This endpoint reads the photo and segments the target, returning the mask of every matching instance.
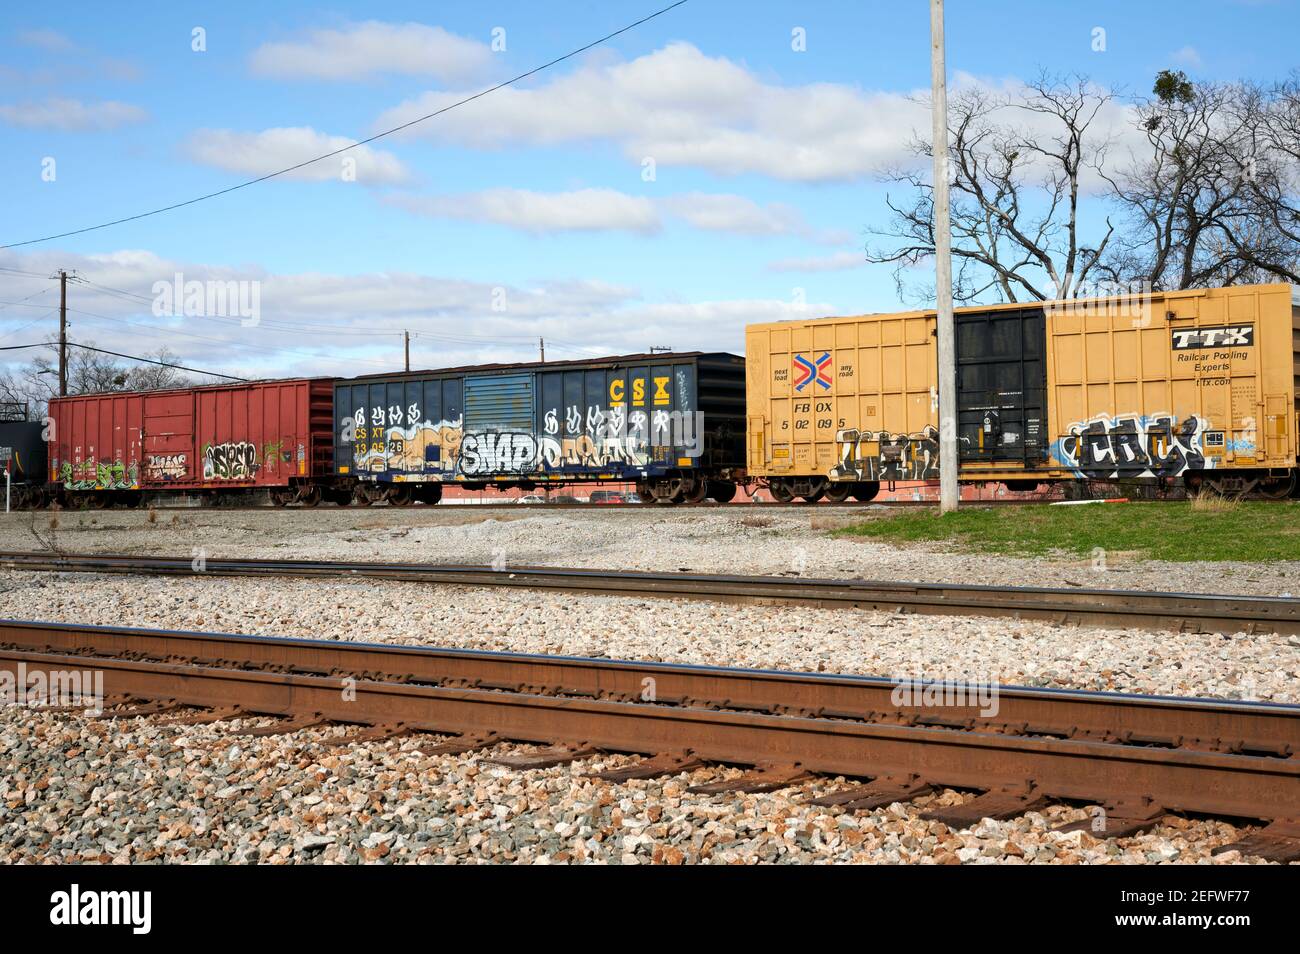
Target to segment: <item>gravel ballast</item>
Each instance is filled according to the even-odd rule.
[[[426,756],[414,750],[429,737],[326,746],[351,730],[326,728],[261,739],[230,737],[232,725],[174,727],[158,717],[112,722],[6,706],[0,716],[0,862],[527,863],[1234,863],[1239,854],[1209,855],[1247,831],[1220,820],[1172,819],[1149,833],[1116,841],[1050,831],[1063,822],[1090,817],[1088,808],[1059,806],[958,832],[919,817],[925,809],[971,798],[949,790],[860,815],[805,804],[840,783],[827,778],[762,795],[692,795],[685,788],[738,771],[714,767],[666,779],[610,784],[584,775],[628,760],[610,755],[539,771],[521,772],[489,764],[482,755]],[[1013,684],[1299,702],[1300,637],[1128,631],[977,617],[924,616],[362,581],[141,577],[0,572],[0,617],[371,641],[797,670],[979,680]],[[1078,560],[1007,560],[900,548],[826,536],[840,515],[745,511],[467,512],[473,509],[284,512],[129,512],[10,515],[0,526],[0,548],[39,549],[38,536],[64,550],[221,556],[571,565],[669,570],[1286,594],[1300,574],[1292,565],[1153,565],[1117,560],[1101,572]],[[502,744],[492,754],[527,750]]]
[[[307,510],[186,510],[16,513],[0,517],[0,550],[35,550],[51,545],[69,552],[112,552],[223,557],[382,560],[597,567],[710,573],[771,574],[1002,585],[1080,586],[1101,588],[1278,595],[1300,594],[1300,563],[1161,563],[1139,560],[1126,553],[1108,553],[1103,561],[1067,556],[1031,559],[945,552],[939,545],[900,547],[864,539],[830,536],[830,530],[887,511],[882,508],[775,508],[753,505],[718,508],[600,508],[549,511],[521,505],[513,509],[466,506]],[[1005,518],[1015,520],[1015,508],[1008,507]]]
[[[1234,851],[1211,857],[1211,849],[1237,840],[1245,831],[1220,821],[1175,819],[1142,836],[1100,841],[1085,832],[1061,834],[1050,827],[1091,816],[1087,808],[1054,807],[1004,822],[985,821],[963,832],[918,817],[925,809],[970,798],[950,790],[859,815],[803,803],[843,782],[828,780],[762,795],[691,795],[688,786],[736,774],[736,770],[707,769],[666,779],[611,784],[584,777],[585,773],[625,764],[626,758],[608,756],[526,774],[487,763],[481,755],[426,756],[414,751],[421,739],[328,746],[319,743],[346,736],[339,727],[260,739],[230,737],[227,727],[168,727],[155,718],[110,723],[9,707],[0,710],[0,863],[427,863],[816,864],[820,863],[1047,864],[1239,863],[1247,860]],[[525,750],[518,746],[497,746],[492,755]]]

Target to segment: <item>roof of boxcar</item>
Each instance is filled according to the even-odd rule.
[[[481,364],[456,367],[420,369],[409,371],[382,372],[357,376],[343,380],[365,380],[403,378],[431,374],[447,374],[540,369],[548,368],[595,367],[610,365],[623,365],[634,362],[649,361],[670,362],[685,358],[712,357],[741,357],[728,352],[711,352],[690,351],[684,352],[641,353],[618,355],[586,359],[561,360],[512,363]]]
[[[980,313],[994,311],[1054,308],[1061,311],[1089,306],[1093,303],[1132,301],[1136,299],[1162,300],[1196,298],[1216,293],[1231,295],[1252,293],[1264,291],[1273,292],[1300,290],[1300,286],[1293,286],[1287,283],[1261,284],[1178,290],[1156,290],[1090,298],[1077,298],[959,306],[954,308],[954,313]],[[924,309],[794,319],[750,324],[746,328],[774,328],[799,323],[807,323],[894,318],[935,317],[936,313],[934,308]]]

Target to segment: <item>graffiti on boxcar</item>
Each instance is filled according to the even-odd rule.
[[[554,407],[542,412],[540,430],[483,428],[465,431],[462,420],[422,421],[418,404],[405,407],[361,407],[340,423],[339,442],[353,444],[353,463],[357,472],[381,473],[393,471],[479,478],[494,476],[646,466],[656,452],[661,458],[697,456],[704,431],[700,415],[656,408],[651,411],[620,407],[580,406]]]
[[[840,445],[841,459],[831,470],[829,475],[832,479],[871,480],[922,480],[937,479],[939,475],[939,445],[937,429],[931,425],[914,434],[896,434],[886,431],[860,431],[856,429],[839,430],[836,435],[836,442]]]
[[[530,473],[537,470],[540,457],[540,443],[535,435],[525,432],[484,432],[466,434],[461,445],[460,472],[468,476],[486,476],[511,473]]]
[[[186,479],[188,472],[187,454],[182,453],[173,454],[154,454],[146,456],[145,465],[145,475],[151,481],[170,481]]]
[[[259,468],[256,447],[250,442],[228,442],[226,443],[205,445],[203,455],[203,472],[205,480],[232,480],[253,479]]]
[[[59,469],[59,480],[68,490],[130,490],[139,488],[139,477],[138,464],[133,461],[128,467],[120,460],[96,460],[91,458],[75,462],[64,461]]]
[[[1053,450],[1058,460],[1081,477],[1097,479],[1125,477],[1176,476],[1187,470],[1213,467],[1215,460],[1205,458],[1202,440],[1209,423],[1195,414],[1180,421],[1173,414],[1115,416],[1103,414],[1069,426],[1067,435],[1058,440]]]
[[[391,470],[410,472],[454,473],[459,456],[463,433],[460,420],[432,422],[427,420],[407,425],[367,425],[364,409],[359,409],[353,431],[354,463],[357,471],[380,472]]]

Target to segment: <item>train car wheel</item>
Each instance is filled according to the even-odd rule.
[[[808,504],[814,504],[821,500],[825,496],[827,492],[825,488],[822,488],[812,493],[803,495],[802,496],[803,501]]]
[[[1272,500],[1280,500],[1293,496],[1297,488],[1296,472],[1292,472],[1285,477],[1271,478],[1260,481],[1258,488],[1259,495]]]
[[[709,481],[707,493],[708,497],[719,503],[727,503],[733,500],[737,492],[737,485],[732,481]]]
[[[708,483],[704,479],[696,478],[693,483],[686,484],[688,488],[683,492],[682,496],[685,502],[692,504],[698,504],[703,502],[708,496]]]
[[[431,482],[423,485],[420,490],[417,499],[427,505],[436,505],[441,500],[443,491],[441,483]]]
[[[783,481],[771,481],[769,484],[769,489],[774,500],[781,503],[789,503],[793,501],[794,495]]]
[[[403,507],[410,505],[414,499],[410,488],[404,485],[395,485],[388,490],[385,494],[385,499],[390,506]]]
[[[853,484],[853,495],[855,499],[861,502],[867,502],[875,498],[878,494],[880,490],[880,485],[878,481],[864,481]]]
[[[297,502],[306,507],[315,507],[321,502],[321,490],[319,486],[313,484],[300,487],[297,496]]]
[[[832,483],[825,491],[825,498],[829,501],[835,503],[841,503],[847,500],[851,496],[854,485],[850,482],[841,482],[839,483]]]
[[[293,491],[286,489],[282,489],[272,488],[269,494],[272,505],[276,507],[286,507],[293,499]]]

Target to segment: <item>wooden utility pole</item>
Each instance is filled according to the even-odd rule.
[[[957,431],[955,336],[952,295],[950,203],[949,196],[949,164],[943,0],[931,0],[933,200],[936,271],[937,362],[938,366],[940,503],[940,513],[955,511],[959,505],[958,474],[959,467]]]
[[[404,332],[405,369],[408,374],[411,370],[410,359],[410,335],[409,330]]]
[[[67,306],[66,300],[67,274],[66,270],[60,270],[60,327],[59,350],[59,395],[62,397],[67,395]]]

